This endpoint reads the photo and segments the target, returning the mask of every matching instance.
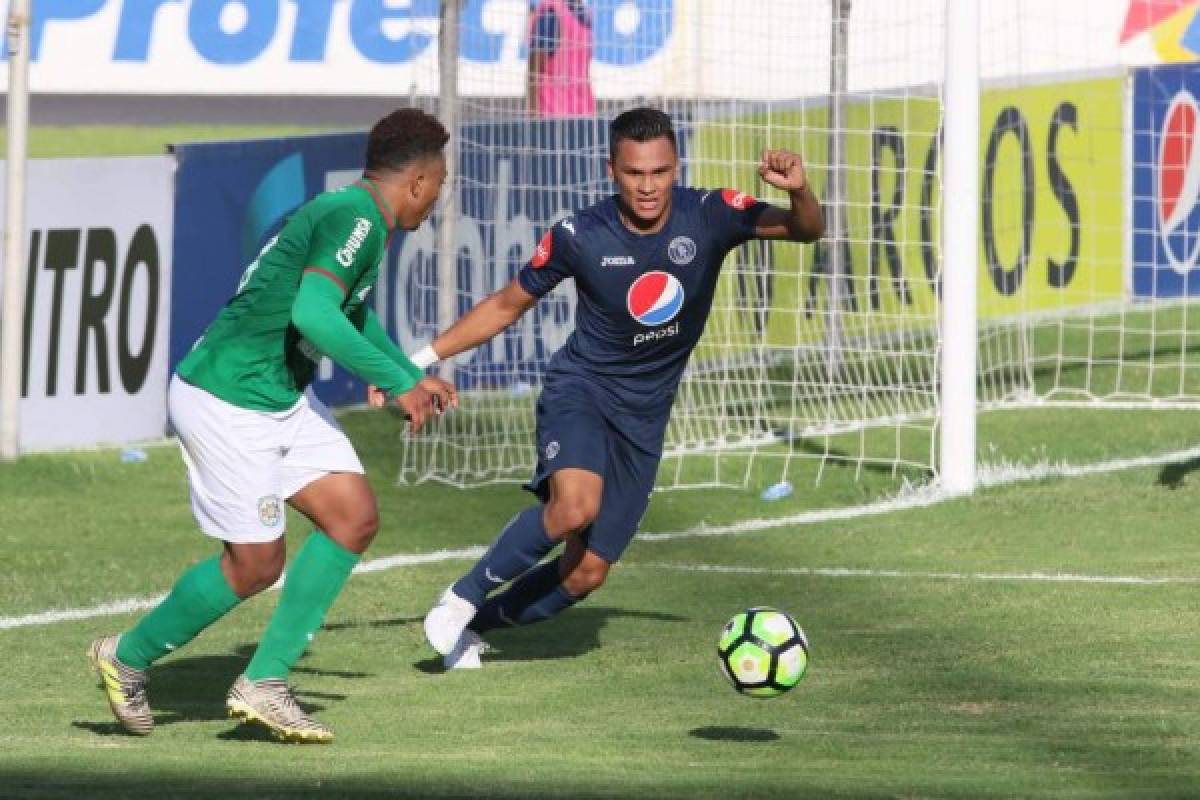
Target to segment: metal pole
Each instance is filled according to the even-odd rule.
[[[827,379],[832,390],[842,363],[842,331],[840,315],[844,301],[842,289],[849,265],[845,263],[848,236],[846,174],[846,99],[848,88],[848,26],[852,0],[832,0],[831,55],[829,115],[829,180],[826,190],[830,211],[830,228],[826,239],[829,257],[829,271],[827,288],[828,312],[826,327]]]
[[[23,354],[22,342],[24,317],[23,298],[24,290],[25,188],[26,142],[28,123],[28,85],[30,0],[11,0],[7,25],[7,51],[9,62],[9,84],[7,101],[6,210],[4,246],[3,303],[0,313],[0,460],[15,460],[19,452],[19,409]]]
[[[437,245],[438,267],[438,330],[444,330],[457,318],[457,253],[455,245],[458,208],[458,191],[457,181],[459,142],[459,117],[458,72],[460,0],[444,0],[441,5],[439,33],[439,117],[451,136],[445,152],[447,174],[441,199]],[[454,365],[452,359],[446,359],[439,364],[439,375],[446,380],[453,380]]]
[[[977,318],[976,289],[978,266],[979,186],[979,0],[953,0],[946,4],[945,46],[945,154],[942,211],[942,283],[941,442],[939,472],[943,488],[957,494],[971,493],[975,484]]]

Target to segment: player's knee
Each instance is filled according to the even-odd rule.
[[[607,576],[608,570],[608,564],[590,564],[585,562],[576,567],[563,581],[562,585],[572,596],[581,599],[602,586]]]
[[[345,542],[347,547],[353,551],[360,553],[364,551],[374,539],[379,529],[379,516],[375,507],[363,510],[352,519],[346,523],[341,540]]]
[[[598,503],[585,498],[573,498],[556,501],[550,505],[548,516],[548,532],[552,534],[570,534],[583,531],[593,522],[598,512]]]
[[[255,560],[240,560],[234,563],[232,570],[232,587],[237,595],[243,599],[257,594],[273,586],[282,575],[285,561],[285,554],[281,547],[279,554]]]

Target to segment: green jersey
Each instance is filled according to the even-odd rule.
[[[369,349],[367,369],[355,369],[356,364],[338,361],[367,380],[391,392],[407,390],[419,377],[401,352],[385,347],[382,352],[361,335],[370,311],[362,303],[376,281],[394,221],[373,183],[363,180],[339,190],[320,195],[297,210],[242,274],[236,293],[176,369],[181,378],[238,407],[276,412],[293,407],[313,378],[323,351],[342,352],[326,343],[322,349],[312,342],[319,326],[297,327],[299,300],[323,291],[333,302],[319,311],[325,319],[347,329],[334,332],[355,347]],[[344,316],[340,321],[328,319],[339,312]],[[308,288],[310,283],[321,284],[317,289]],[[322,343],[330,342],[325,330]]]

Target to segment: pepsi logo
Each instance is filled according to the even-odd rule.
[[[674,318],[682,308],[685,296],[683,288],[678,279],[668,273],[660,271],[650,271],[639,276],[630,287],[627,294],[627,307],[631,316],[644,326],[656,326],[665,324]]]
[[[1160,242],[1170,266],[1178,273],[1185,274],[1195,266],[1200,252],[1200,210],[1196,207],[1200,194],[1200,143],[1197,139],[1200,110],[1193,95],[1185,90],[1177,93],[1171,101],[1160,130],[1155,179],[1155,201]]]

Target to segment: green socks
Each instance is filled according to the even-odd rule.
[[[240,600],[229,585],[220,569],[219,557],[213,557],[191,567],[180,576],[168,596],[137,623],[135,627],[120,636],[116,655],[121,662],[135,669],[144,670],[152,663],[173,650],[189,642],[203,630],[239,604]]]
[[[360,556],[345,549],[320,531],[314,531],[299,550],[288,572],[279,602],[246,672],[248,679],[285,678],[293,664],[299,659],[344,585]],[[116,655],[121,662],[135,669],[143,670],[171,651],[187,643],[241,602],[222,574],[217,556],[192,566],[178,580],[167,597],[120,638]]]
[[[247,679],[254,681],[270,678],[286,678],[291,668],[300,657],[321,625],[326,614],[339,594],[360,556],[342,547],[321,531],[315,530],[307,539],[288,570],[279,603],[269,622],[258,647],[245,672]]]

